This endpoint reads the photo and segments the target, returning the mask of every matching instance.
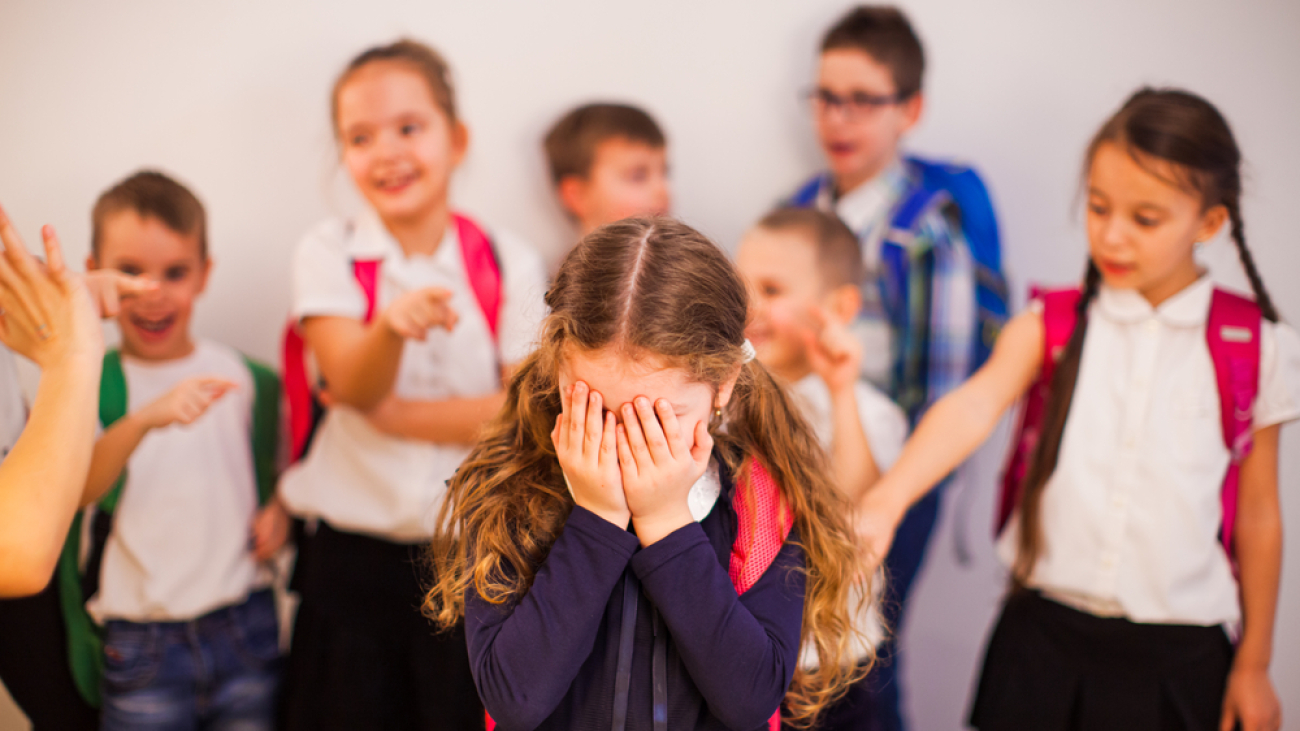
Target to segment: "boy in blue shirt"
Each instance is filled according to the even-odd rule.
[[[816,85],[810,96],[817,134],[829,169],[801,186],[789,202],[836,213],[857,235],[868,273],[862,285],[863,309],[852,328],[863,344],[862,375],[893,397],[914,426],[928,406],[964,381],[986,355],[1001,317],[1005,317],[1005,294],[998,268],[996,227],[986,192],[973,170],[903,157],[899,145],[919,120],[924,106],[922,83],[925,62],[922,46],[906,17],[896,7],[860,6],[847,13],[826,32],[821,44]],[[889,581],[884,609],[886,621],[896,633],[937,517],[940,490],[917,502],[901,525],[885,563]],[[881,661],[873,672],[873,698],[856,728],[901,729],[896,651],[891,640],[881,647]],[[962,222],[981,224],[968,238]],[[976,279],[981,266],[990,276]],[[986,307],[991,296],[995,313]]]

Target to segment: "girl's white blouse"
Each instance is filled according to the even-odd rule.
[[[1058,464],[1045,490],[1042,508],[1044,550],[1028,583],[1052,597],[1095,614],[1126,617],[1135,622],[1205,625],[1232,624],[1240,619],[1238,589],[1229,560],[1217,538],[1222,518],[1220,492],[1230,457],[1222,433],[1218,392],[1205,332],[1213,284],[1205,276],[1154,309],[1137,291],[1102,288],[1092,304],[1077,384],[1063,436]],[[1253,413],[1255,430],[1300,418],[1300,340],[1290,326],[1263,322],[1259,390]],[[999,540],[998,555],[1010,566],[1014,559],[1018,524],[1017,515]]]

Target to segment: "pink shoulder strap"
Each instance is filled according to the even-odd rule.
[[[1004,470],[995,526],[995,535],[1003,530],[1020,499],[1023,483],[1037,447],[1051,382],[1058,360],[1076,325],[1077,307],[1081,292],[1078,288],[1050,290],[1031,286],[1030,297],[1043,302],[1044,348],[1039,375],[1023,399],[1019,425],[1012,442],[1011,452]]]
[[[452,214],[456,225],[466,272],[472,290],[485,317],[494,341],[498,338],[499,321],[502,298],[502,288],[500,268],[489,238],[479,225],[471,219],[461,214]]]
[[[1224,440],[1231,456],[1231,462],[1225,475],[1221,496],[1223,518],[1220,539],[1235,567],[1236,562],[1233,541],[1238,498],[1240,465],[1253,446],[1252,437],[1253,406],[1258,392],[1261,355],[1261,313],[1259,307],[1250,299],[1216,288],[1213,293],[1206,328],[1207,343],[1214,366]]]
[[[738,594],[742,594],[754,585],[775,559],[793,526],[794,517],[776,482],[760,460],[752,458],[746,461],[736,486],[733,507],[737,516],[737,534],[732,549],[729,565],[729,576]]]
[[[314,416],[312,386],[308,381],[308,371],[306,361],[306,344],[295,322],[290,322],[286,328],[282,342],[282,381],[289,416],[290,460],[295,461],[301,458],[314,425]],[[377,305],[377,292],[379,272],[382,259],[370,260],[353,260],[353,275],[365,298],[364,322],[368,323],[373,319]]]

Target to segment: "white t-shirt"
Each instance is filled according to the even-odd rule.
[[[1222,520],[1221,488],[1230,457],[1223,438],[1218,390],[1205,334],[1213,284],[1204,277],[1154,309],[1137,291],[1102,288],[1092,304],[1077,383],[1063,437],[1057,467],[1044,491],[1041,513],[1044,547],[1029,583],[1053,597],[1098,615],[1123,616],[1137,622],[1203,625],[1234,624],[1240,617],[1237,586],[1227,554],[1217,539]],[[1300,341],[1292,327],[1262,322],[1259,391],[1253,412],[1255,430],[1300,418]],[[997,544],[999,555],[1009,566],[1014,561],[1018,524],[1015,517]]]
[[[497,348],[467,278],[455,225],[450,225],[434,255],[407,257],[373,212],[368,211],[354,221],[329,220],[309,232],[299,244],[293,263],[292,317],[337,316],[363,320],[366,306],[365,296],[354,277],[352,262],[357,259],[380,259],[376,314],[400,295],[416,289],[437,285],[452,291],[450,305],[460,316],[454,330],[432,329],[424,342],[406,341],[394,389],[399,398],[421,400],[485,396],[501,389]],[[331,408],[320,425],[306,459],[291,468],[281,482],[280,494],[293,513],[324,519],[336,528],[409,544],[430,539],[446,483],[470,451],[466,446],[407,440],[380,433],[355,409],[341,405]],[[532,249],[510,236],[495,234],[491,238],[500,262],[503,295],[499,319],[500,363],[518,363],[533,349],[544,311],[546,279],[542,262]]]
[[[892,400],[867,383],[859,380],[854,388],[862,427],[878,469],[883,473],[892,466],[900,454],[908,434],[908,426],[905,414]],[[829,452],[832,442],[831,395],[823,380],[815,374],[810,374],[792,385],[790,391],[802,414],[813,430],[823,448]],[[857,627],[865,636],[865,643],[853,648],[856,658],[863,658],[886,637],[882,620],[876,608],[878,601],[864,603],[863,613],[857,618]],[[818,662],[815,647],[806,644],[801,661],[805,668],[816,668]],[[871,585],[878,598],[882,587],[883,575],[878,573]]]
[[[27,409],[20,382],[15,367],[14,354],[0,344],[0,462],[6,457],[20,436],[26,421]]]
[[[254,384],[246,363],[235,349],[202,340],[188,357],[157,364],[122,357],[130,413],[161,397],[186,378],[217,376],[238,384],[189,426],[176,425],[150,431],[128,459],[125,482],[103,558],[100,588],[87,607],[96,620],[121,619],[138,622],[184,621],[245,600],[251,590],[270,585],[268,570],[257,565],[250,551],[251,523],[259,505],[251,442]]]

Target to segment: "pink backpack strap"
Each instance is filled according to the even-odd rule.
[[[1058,361],[1076,326],[1078,302],[1082,292],[1077,288],[1050,290],[1031,286],[1030,298],[1043,302],[1044,348],[1040,372],[1035,382],[1026,393],[1022,406],[1019,424],[1003,475],[995,526],[995,536],[1004,529],[1020,499],[1023,483],[1037,447],[1051,382]]]
[[[1253,407],[1259,388],[1259,375],[1261,356],[1261,311],[1254,301],[1217,288],[1213,292],[1206,328],[1207,341],[1214,368],[1220,403],[1221,422],[1225,444],[1229,450],[1231,461],[1225,476],[1221,494],[1223,521],[1220,534],[1220,540],[1236,568],[1236,560],[1233,539],[1238,499],[1240,464],[1253,447],[1252,434]]]
[[[750,458],[743,467],[735,489],[733,507],[737,516],[737,534],[732,549],[729,565],[729,576],[738,594],[742,594],[754,585],[775,559],[793,526],[794,517],[775,480],[759,460]]]
[[[302,456],[315,425],[314,416],[312,385],[309,381],[306,359],[306,344],[296,322],[291,322],[287,325],[282,341],[282,383],[288,409],[291,461],[298,461]],[[353,275],[365,298],[365,309],[362,322],[368,323],[373,319],[377,306],[377,292],[381,260],[353,260]]]
[[[732,503],[737,517],[737,534],[732,549],[729,565],[729,576],[738,594],[742,594],[752,587],[773,563],[793,527],[794,516],[773,477],[760,460],[751,458],[742,467]],[[769,731],[780,731],[780,709],[768,720]]]
[[[498,338],[499,321],[502,298],[502,287],[499,263],[488,236],[476,222],[462,214],[452,214],[456,224],[465,268],[470,286],[486,319],[494,341]]]

